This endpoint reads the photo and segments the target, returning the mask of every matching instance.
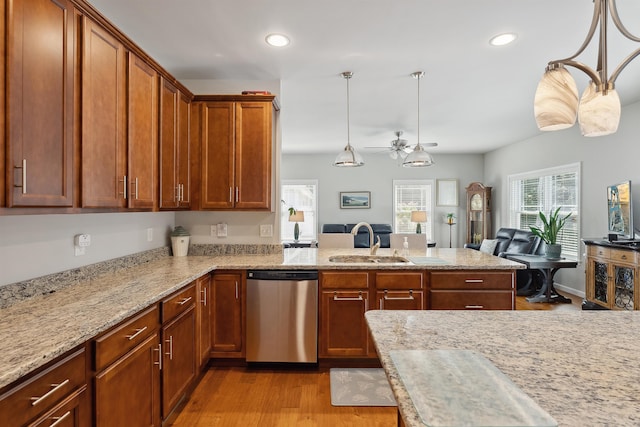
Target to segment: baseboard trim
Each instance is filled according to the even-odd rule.
[[[584,299],[585,297],[585,293],[584,291],[580,291],[574,288],[563,285],[557,282],[554,282],[554,287],[558,290]]]

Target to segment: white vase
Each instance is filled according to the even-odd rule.
[[[171,236],[173,256],[187,256],[188,252],[190,236]]]

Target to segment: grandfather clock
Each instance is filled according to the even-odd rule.
[[[467,196],[467,243],[471,243],[480,244],[483,239],[491,238],[491,191],[492,187],[488,187],[478,182],[473,182],[466,188]]]

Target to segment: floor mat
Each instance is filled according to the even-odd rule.
[[[377,368],[331,368],[330,374],[331,402],[333,406],[397,406],[392,392],[383,369]]]

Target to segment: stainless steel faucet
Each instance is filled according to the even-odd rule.
[[[380,246],[380,238],[381,237],[377,236],[377,242],[378,243],[374,244],[374,234],[372,228],[368,223],[364,222],[359,222],[359,223],[355,225],[351,231],[351,232],[354,236],[357,234],[358,230],[361,226],[365,226],[368,228],[370,239],[370,253],[371,255],[375,255],[377,251]]]

